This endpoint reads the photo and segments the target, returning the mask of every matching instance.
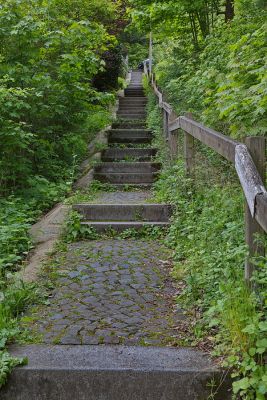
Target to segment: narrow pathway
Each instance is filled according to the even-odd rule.
[[[130,228],[141,229],[145,227],[156,229],[168,226],[171,208],[168,204],[151,204],[150,188],[159,173],[160,165],[152,161],[157,149],[151,148],[152,134],[144,125],[146,100],[141,83],[142,74],[137,71],[132,74],[131,84],[125,91],[125,96],[119,99],[118,119],[109,133],[109,148],[102,152],[102,162],[95,167],[95,179],[114,184],[118,191],[102,193],[94,202],[72,206],[83,216],[83,224],[100,232],[100,239],[75,242],[56,254],[48,267],[48,273],[52,274],[55,284],[48,304],[32,308],[24,321],[30,330],[29,345],[12,347],[10,351],[16,357],[26,356],[29,360],[28,365],[14,370],[7,385],[1,392],[0,397],[4,400],[206,400],[210,392],[208,384],[211,380],[219,382],[221,377],[219,369],[200,351],[182,348],[179,325],[184,316],[175,301],[175,288],[170,277],[171,262],[169,252],[159,240],[153,240],[148,236],[141,240],[133,236],[129,239],[121,239],[118,233]],[[225,385],[220,382],[220,389],[214,399],[230,399]],[[111,228],[118,234],[112,237],[102,234]]]
[[[36,335],[41,335],[41,339],[44,343],[65,344],[88,344],[163,345],[171,344],[176,345],[178,340],[176,326],[183,315],[175,304],[175,290],[169,276],[170,269],[169,252],[161,243],[146,239],[141,240],[131,239],[127,240],[108,239],[79,242],[70,245],[64,256],[64,261],[58,271],[57,286],[51,298],[51,307],[37,308],[33,317],[36,321],[33,328]],[[151,195],[149,190],[157,175],[160,165],[151,161],[157,150],[151,148],[152,133],[145,128],[145,111],[146,101],[142,86],[142,73],[138,71],[132,74],[131,84],[125,91],[125,97],[119,98],[118,120],[109,133],[109,148],[103,152],[101,163],[95,167],[95,179],[115,185],[118,191],[102,193],[95,203],[77,204],[72,207],[83,215],[83,224],[92,227],[99,232],[104,232],[111,228],[118,232],[131,228],[156,227],[168,227],[171,210],[169,205],[146,203]],[[131,185],[132,191],[123,191],[126,184]],[[139,148],[138,144],[146,147]]]

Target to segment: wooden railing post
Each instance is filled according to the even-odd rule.
[[[166,141],[168,141],[169,137],[168,138],[169,134],[169,131],[168,126],[169,116],[166,110],[164,109],[163,108],[163,113],[164,117],[163,122],[163,128]]]
[[[264,231],[255,219],[251,214],[247,201],[245,201],[245,232],[246,242],[248,246],[249,250],[249,256],[245,264],[245,278],[249,284],[255,267],[254,266],[251,261],[251,257],[258,255],[263,257],[265,254],[265,249],[263,244],[259,243],[256,236],[259,235],[264,235]],[[265,153],[266,149],[266,142],[265,137],[248,137],[245,139],[245,143],[249,151],[259,173],[262,179],[263,183],[265,183],[266,165]]]
[[[173,159],[177,158],[178,154],[178,130],[176,130],[172,132],[169,131],[169,141],[171,157]],[[172,111],[170,115],[169,116],[169,123],[174,121],[177,117],[177,115]]]
[[[149,41],[149,75],[151,79],[152,72],[153,56],[153,39],[152,32],[150,32]]]
[[[184,150],[185,164],[185,168],[186,172],[189,176],[193,174],[194,166],[194,138],[188,133],[184,131]],[[191,113],[187,113],[185,116],[188,118],[193,119],[192,115]]]

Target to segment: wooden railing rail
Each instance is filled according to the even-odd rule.
[[[245,144],[234,140],[227,136],[222,134],[195,121],[190,114],[183,116],[177,116],[173,110],[170,104],[164,101],[163,93],[159,90],[153,73],[149,74],[146,65],[144,71],[150,82],[155,94],[158,98],[159,107],[163,110],[163,130],[170,149],[170,152],[173,157],[179,153],[178,144],[178,130],[181,129],[184,133],[184,155],[186,172],[190,175],[194,169],[194,138],[215,151],[229,161],[234,165],[244,193],[246,201],[245,206],[245,229],[246,242],[249,248],[250,256],[266,254],[263,245],[258,244],[256,234],[267,233],[267,192],[264,184],[265,180],[266,164],[265,155],[266,141],[264,137],[249,137],[245,139]],[[245,278],[250,281],[253,271],[253,265],[247,259],[245,269]]]

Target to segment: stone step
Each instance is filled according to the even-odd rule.
[[[79,212],[83,217],[84,221],[95,221],[99,222],[103,221],[122,222],[122,221],[127,222],[169,222],[170,217],[172,212],[172,207],[167,204],[98,204],[77,204],[73,205],[73,209]]]
[[[127,94],[134,93],[132,94],[138,93],[142,96],[144,96],[145,95],[143,87],[139,86],[141,87],[126,87],[128,88],[124,89],[124,93]]]
[[[133,99],[135,97],[141,97],[142,95],[143,94],[139,92],[133,93],[135,92],[130,93],[129,92],[125,93],[125,98],[130,97],[128,98]]]
[[[125,97],[144,97],[144,93],[142,91],[136,90],[130,90],[130,91],[126,89],[125,90]]]
[[[119,105],[119,109],[137,109],[141,111],[142,110],[146,110],[146,105],[144,104],[134,103],[126,104],[128,103],[123,103]]]
[[[132,112],[135,114],[143,114],[145,117],[146,113],[146,108],[144,107],[137,107],[119,106],[117,113],[120,114],[128,114]],[[134,111],[136,112],[133,112]]]
[[[149,149],[127,148],[122,149],[118,148],[111,148],[102,152],[102,156],[101,157],[102,161],[109,161],[122,160],[126,160],[130,158],[132,159],[133,158],[140,161],[145,161],[149,160],[154,156],[156,155],[157,150],[155,149]]]
[[[145,116],[146,115],[146,111],[145,108],[129,107],[119,107],[117,114],[117,115],[124,114],[140,114]]]
[[[143,190],[150,190],[152,187],[152,183],[117,183],[113,183],[112,187],[121,191],[125,190],[127,187],[127,192],[129,189],[136,190],[134,189]]]
[[[134,96],[136,97],[120,97],[119,99],[119,103],[130,103],[128,104],[132,103],[136,104],[137,103],[146,104],[147,102],[147,98],[143,96],[138,97]]]
[[[158,173],[154,172],[155,173],[94,173],[94,179],[103,182],[114,184],[134,184],[139,183],[152,184],[158,177]]]
[[[137,108],[139,109],[140,108],[144,110],[146,110],[146,107],[147,103],[137,102],[120,102],[119,104],[119,108],[130,108],[128,109]]]
[[[146,114],[129,114],[119,113],[117,114],[120,119],[124,119],[128,120],[135,119],[142,119],[144,120],[146,116]]]
[[[218,385],[218,392],[215,396],[214,400],[231,400],[231,394],[228,390],[230,385],[229,378],[224,378],[221,370],[202,352],[194,349],[159,347],[129,346],[60,345],[47,346],[43,345],[30,345],[12,348],[10,353],[15,357],[28,358],[28,364],[14,369],[7,384],[1,391],[1,400],[142,400],[203,400],[208,398],[210,393],[209,385],[211,381]]]
[[[138,114],[140,113],[145,115],[146,113],[146,109],[144,108],[137,107],[133,106],[133,107],[120,106],[118,109],[118,113],[121,114],[119,113],[127,114],[131,113]]]
[[[138,109],[138,110],[143,112],[144,114],[146,111],[146,105],[138,104],[132,103],[134,104],[127,105],[129,104],[123,104],[125,103],[121,104],[120,102],[118,109],[125,110],[130,109],[130,110],[134,109]]]
[[[155,227],[166,228],[170,226],[170,222],[155,222],[149,221],[151,222],[137,221],[130,222],[112,221],[87,221],[85,222],[81,222],[82,226],[87,226],[92,228],[99,233],[111,230],[118,232],[122,232],[126,230],[131,229],[139,230],[148,227]]]
[[[118,121],[113,123],[112,126],[113,129],[141,129],[146,130],[146,126],[145,122],[141,122],[137,120],[135,121],[128,121],[120,122]]]
[[[130,146],[132,143],[132,145],[143,144],[151,144],[152,139],[151,135],[144,135],[146,134],[141,135],[113,134],[109,136],[108,141],[109,144],[125,144]]]
[[[104,162],[95,166],[94,169],[95,173],[153,173],[159,171],[161,167],[161,163],[145,162],[128,162],[124,161],[126,162]]]
[[[134,93],[136,92],[142,94],[140,95],[145,95],[144,90],[142,86],[138,86],[140,87],[126,87],[128,88],[124,89],[124,93]]]
[[[122,131],[116,130],[112,130],[108,135],[108,142],[111,143],[151,143],[153,135],[149,132],[140,130],[139,132],[136,130],[120,130]]]
[[[147,129],[139,129],[135,128],[129,129],[123,129],[115,128],[117,129],[113,129],[109,130],[109,133],[112,134],[118,133],[123,134],[132,134],[136,135],[140,134],[140,135],[144,134],[148,134],[152,136],[152,131]]]

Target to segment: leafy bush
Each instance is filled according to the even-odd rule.
[[[114,47],[116,40],[100,22],[89,20],[88,17],[95,14],[97,7],[88,2],[86,13],[84,6],[79,10],[80,18],[75,14],[78,4],[67,9],[57,0],[46,2],[19,0],[1,1],[0,16],[0,38],[2,45],[0,53],[0,137],[2,145],[0,150],[1,182],[1,192],[5,194],[31,184],[28,178],[36,175],[54,181],[64,176],[76,153],[80,158],[85,154],[88,135],[85,130],[89,116],[101,106],[104,111],[115,97],[108,94],[99,92],[93,86],[93,78],[104,69],[105,62],[100,58],[110,48]],[[114,11],[112,6],[110,12]]]
[[[252,135],[264,135],[266,131],[266,113],[267,85],[265,69],[266,59],[265,48],[266,12],[262,10],[249,9],[249,14],[242,12],[229,24],[225,24],[219,21],[203,42],[201,47],[197,52],[188,37],[168,37],[166,41],[155,46],[155,53],[156,63],[155,70],[159,85],[164,91],[179,115],[189,111],[193,112],[197,119],[201,119],[204,123],[236,138]]]

